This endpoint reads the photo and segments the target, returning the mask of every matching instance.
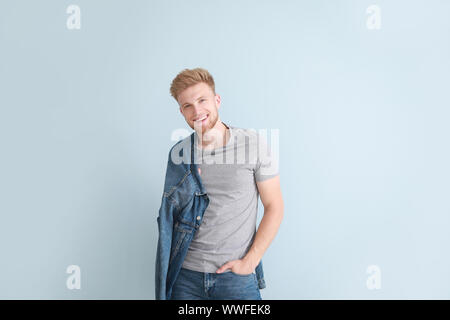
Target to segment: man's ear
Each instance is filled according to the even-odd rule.
[[[218,110],[220,108],[221,102],[221,98],[219,94],[216,94],[215,98]]]

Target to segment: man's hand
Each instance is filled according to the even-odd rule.
[[[217,270],[216,273],[221,273],[228,269],[231,269],[231,271],[237,274],[244,275],[248,275],[254,272],[255,268],[248,259],[240,259],[238,260],[233,260],[226,263]]]

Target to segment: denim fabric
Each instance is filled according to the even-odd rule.
[[[241,275],[231,272],[225,272],[220,274],[212,273],[204,273],[182,268],[173,287],[171,300],[262,300],[255,273],[247,275]]]
[[[163,193],[157,221],[159,233],[155,265],[155,300],[170,300],[173,286],[176,280],[190,244],[203,219],[203,215],[209,203],[209,198],[201,181],[198,171],[198,164],[194,162],[194,131],[190,136],[190,148],[183,148],[182,141],[186,142],[187,138],[176,143],[170,150],[168,160]],[[266,288],[261,259],[255,270],[259,289]],[[172,151],[184,159],[178,163],[174,163],[171,158]]]

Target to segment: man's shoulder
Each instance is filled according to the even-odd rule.
[[[170,151],[170,152],[174,149],[178,147],[190,146],[191,141],[191,136],[193,133],[190,134],[186,136],[187,137],[182,138],[176,142],[176,143],[171,146]]]
[[[190,142],[192,133],[185,137],[180,139],[171,146],[168,153],[168,157],[170,162],[175,157],[183,157],[184,151],[182,150],[185,150],[190,149],[191,141]]]
[[[257,134],[258,134],[256,129],[252,128],[234,127],[235,126],[231,127],[230,125],[230,127],[235,135],[253,136],[257,136]]]

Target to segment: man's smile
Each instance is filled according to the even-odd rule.
[[[203,125],[206,121],[206,120],[209,116],[209,114],[206,114],[201,116],[196,120],[193,121],[196,122],[202,122]]]

